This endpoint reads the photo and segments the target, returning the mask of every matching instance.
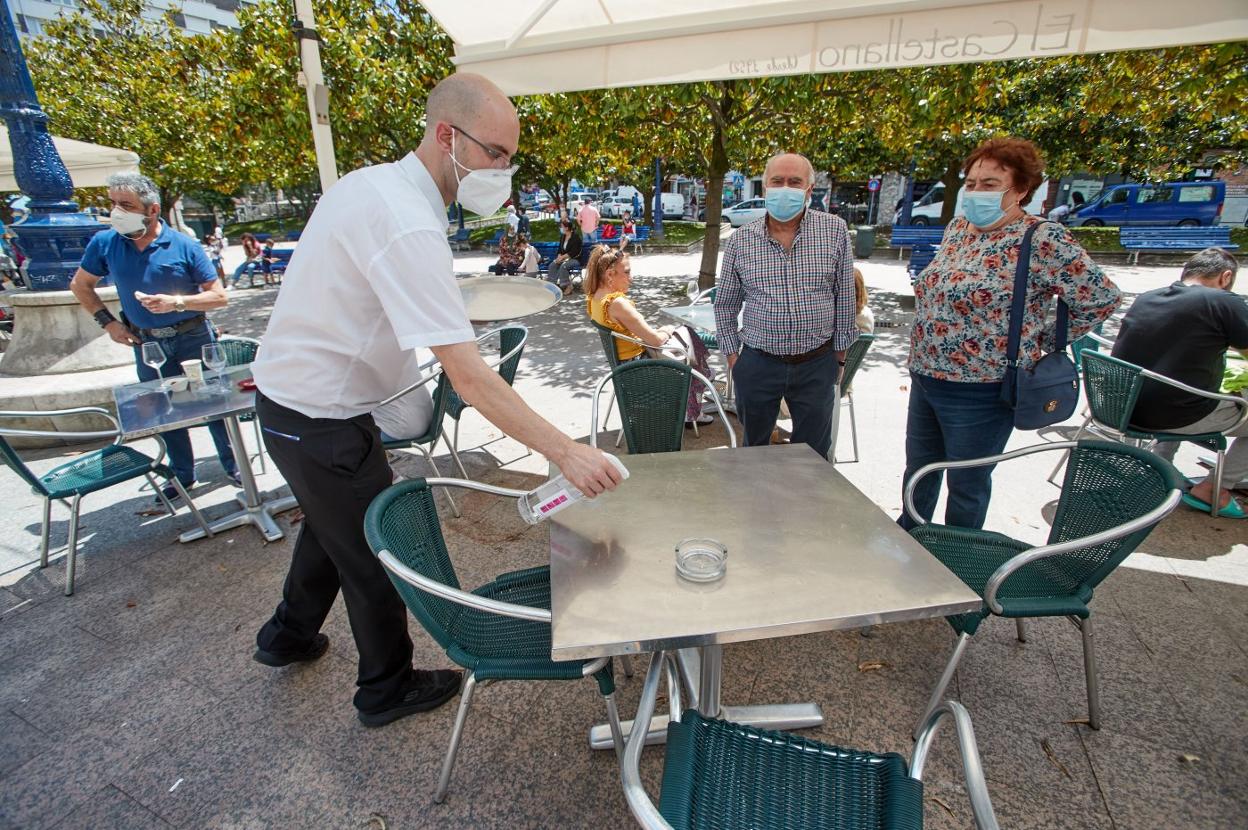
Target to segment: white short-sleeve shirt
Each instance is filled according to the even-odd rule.
[[[398,162],[359,169],[342,178],[321,199],[304,230],[292,256],[252,371],[259,389],[274,402],[314,418],[345,419],[369,412],[382,400],[422,377],[414,349],[472,341],[475,336],[453,273],[453,256],[446,237],[448,224],[440,192],[422,162],[412,153]]]

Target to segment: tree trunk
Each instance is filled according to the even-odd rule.
[[[941,180],[944,186],[944,196],[941,213],[941,225],[948,225],[954,217],[957,203],[957,196],[961,186],[961,163],[957,161],[949,163]]]
[[[711,287],[715,284],[718,267],[718,258],[720,235],[720,219],[722,212],[722,199],[724,178],[729,169],[729,163],[725,148],[723,131],[717,124],[714,129],[712,140],[712,151],[707,171],[706,190],[704,201],[706,212],[706,225],[698,280],[699,288],[704,290]]]
[[[643,206],[642,217],[633,217],[639,224],[646,225],[653,227],[653,204],[654,188],[652,186],[637,188],[642,194],[642,200]]]

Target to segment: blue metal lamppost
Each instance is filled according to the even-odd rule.
[[[47,116],[40,107],[19,41],[7,0],[3,0],[3,11],[0,22],[0,114],[7,126],[13,158],[15,178],[21,191],[29,197],[29,216],[10,227],[16,234],[22,251],[29,259],[27,276],[29,287],[36,291],[66,290],[92,235],[108,227],[89,215],[79,212],[73,197],[72,181],[47,129]]]

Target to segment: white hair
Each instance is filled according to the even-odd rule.
[[[118,190],[134,194],[145,208],[160,202],[159,189],[155,183],[148,177],[138,173],[116,173],[109,176],[106,181],[106,187],[110,190]]]
[[[807,180],[809,184],[813,184],[815,180],[815,171],[812,163],[805,156],[795,153],[784,152],[774,155],[767,161],[764,172],[764,183],[768,179],[770,170],[774,162],[785,156],[795,156],[803,161],[807,169]]]

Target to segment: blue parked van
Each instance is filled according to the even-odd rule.
[[[1109,187],[1096,199],[1087,205],[1067,215],[1065,222],[1073,226],[1209,226],[1219,224],[1225,196],[1225,183],[1221,181],[1200,181],[1157,184],[1125,184]]]

